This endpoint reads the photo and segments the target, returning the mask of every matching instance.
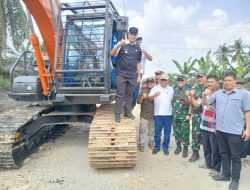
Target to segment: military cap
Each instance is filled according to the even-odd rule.
[[[237,80],[236,84],[243,84],[244,86],[244,81],[242,80]]]
[[[207,75],[201,72],[200,72],[196,74],[196,78],[200,77],[199,76],[203,77],[207,77],[205,76]]]
[[[187,78],[183,75],[179,75],[177,78],[177,80],[181,79],[185,80]]]

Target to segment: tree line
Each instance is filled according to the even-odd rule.
[[[241,38],[234,41],[233,45],[228,45],[225,43],[219,46],[217,50],[213,53],[210,49],[207,53],[205,57],[197,58],[194,59],[191,57],[186,61],[182,64],[174,59],[172,60],[181,74],[186,76],[189,78],[193,79],[197,73],[201,72],[205,74],[212,73],[216,75],[221,79],[223,78],[224,74],[228,71],[232,71],[236,73],[239,81],[240,80],[245,82],[247,88],[250,88],[250,46],[244,43]]]

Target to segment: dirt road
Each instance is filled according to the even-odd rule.
[[[196,190],[200,189],[205,190],[227,190],[229,182],[215,182],[208,175],[208,170],[197,168],[204,160],[201,151],[201,159],[194,163],[189,163],[187,159],[183,159],[181,155],[177,156],[173,154],[175,148],[173,135],[171,138],[170,151],[170,156],[164,156],[163,152],[160,152],[156,155],[152,155],[150,150],[146,149],[143,153],[139,152],[138,157],[137,166],[132,169],[127,169],[97,170],[89,167],[87,152],[89,124],[82,124],[84,125],[73,126],[63,135],[56,139],[55,142],[50,141],[40,146],[36,153],[25,159],[23,167],[17,170],[0,170],[0,189],[3,190],[77,190],[158,190]],[[239,190],[248,190],[250,187],[250,161],[243,161],[242,174]]]

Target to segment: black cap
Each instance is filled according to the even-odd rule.
[[[139,37],[135,40],[138,41],[142,41],[142,37]]]
[[[177,80],[181,79],[185,80],[187,78],[183,75],[179,75],[177,78]]]
[[[139,34],[138,33],[138,28],[134,27],[130,27],[129,29],[129,33]]]

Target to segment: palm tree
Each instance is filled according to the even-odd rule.
[[[236,67],[237,74],[240,79],[243,79],[245,75],[249,72],[246,68],[247,68],[248,64],[245,63],[249,62],[247,60],[247,52],[246,54],[245,49],[247,48],[247,44],[246,46],[241,39],[239,39],[234,41],[234,45],[231,46],[231,50],[233,54],[232,61],[233,62],[237,64]]]
[[[244,78],[246,75],[250,76],[250,50],[249,48],[248,53],[247,52],[244,56],[244,62],[243,66],[244,70]]]
[[[3,4],[1,0],[0,5],[0,74],[2,70],[1,65],[3,64],[3,60],[2,53],[5,48],[6,44],[6,40],[5,35],[6,37],[6,32],[5,27],[6,29],[6,23],[4,21],[4,12],[2,6]]]
[[[28,23],[26,17],[25,13],[22,6],[20,2],[20,0],[1,0],[0,3],[0,69],[3,70],[4,60],[7,56],[11,56],[11,54],[6,52],[7,49],[11,49],[15,52],[20,52],[23,47],[23,42],[28,39],[29,33]]]
[[[226,68],[226,65],[230,64],[230,58],[232,58],[232,54],[231,54],[232,52],[229,46],[225,45],[227,44],[225,42],[224,44],[219,46],[219,47],[215,53],[216,61],[221,64],[222,64],[222,66]]]
[[[229,46],[226,45],[226,43],[222,44],[224,45],[220,45],[216,52],[213,54],[215,54],[216,62],[216,66],[215,66],[218,71],[218,72],[220,75],[222,77],[226,71],[231,71],[236,72],[235,68],[233,67],[231,63],[232,55],[232,51]],[[215,69],[212,70],[215,71]]]
[[[243,43],[243,42],[240,37],[239,39],[234,41],[234,45],[230,46],[231,50],[232,54],[233,52],[232,61],[235,62],[244,62],[244,55],[247,53],[243,50],[248,47]]]

